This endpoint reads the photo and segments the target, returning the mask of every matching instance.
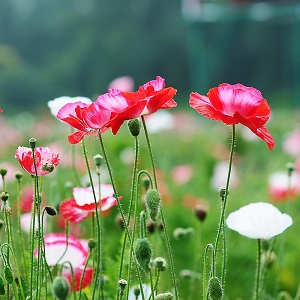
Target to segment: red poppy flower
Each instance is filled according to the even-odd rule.
[[[55,266],[57,263],[62,264],[65,262],[69,262],[72,266],[74,271],[74,278],[75,290],[78,291],[80,290],[80,283],[85,263],[88,257],[88,252],[85,248],[83,243],[79,240],[73,236],[69,235],[66,238],[66,235],[62,233],[52,233],[44,235],[45,253],[46,261],[49,266]],[[93,268],[87,266],[84,276],[82,284],[82,289],[89,285],[92,281]],[[70,268],[68,264],[65,264],[62,273],[63,276],[67,278],[72,289],[72,273]],[[37,259],[38,255],[38,249],[35,249],[34,255]]]
[[[173,99],[177,90],[171,87],[165,89],[165,80],[157,75],[155,80],[150,81],[139,88],[138,92],[123,92],[120,90],[115,89],[109,90],[108,94],[101,95],[98,97],[96,102],[100,109],[105,109],[112,112],[110,120],[106,126],[112,128],[113,135],[117,133],[124,121],[136,118],[142,115],[148,115],[153,113],[160,109],[164,109],[176,107],[176,103]]]
[[[1,110],[0,108],[0,113],[3,112],[2,108]]]
[[[81,101],[77,101],[79,102],[69,103],[65,105],[58,111],[57,118],[67,123],[78,130],[67,137],[70,144],[76,144],[82,140],[84,136],[97,133],[97,130],[102,128],[109,120],[110,116],[110,112],[104,109],[99,109],[95,103],[89,104],[84,103]]]
[[[73,191],[74,198],[72,198],[62,202],[59,209],[64,218],[74,223],[78,223],[82,221],[88,217],[92,213],[96,211],[94,200],[93,192],[91,187],[85,188],[75,187]],[[114,193],[113,188],[110,184],[101,184],[101,209],[103,214],[107,213],[109,209],[118,204],[113,194]],[[99,200],[99,196],[98,185],[95,186],[95,191],[97,199],[97,204],[98,202],[100,206]],[[119,201],[121,198],[119,196]]]
[[[59,155],[53,152],[47,147],[38,147],[34,149],[35,157],[35,162],[38,176],[42,176],[48,174],[53,171],[55,167],[59,164],[60,160]],[[36,173],[32,155],[32,149],[27,147],[18,147],[15,156],[18,160],[22,168],[29,173],[36,176]]]
[[[270,117],[270,108],[266,100],[262,96],[261,92],[251,87],[247,87],[241,84],[229,85],[231,84],[220,84],[218,87],[210,89],[207,95],[208,97],[195,93],[191,93],[189,102],[191,107],[195,109],[195,110],[209,119],[214,120],[221,121],[226,124],[229,125],[241,123],[247,127],[260,138],[266,142],[270,150],[274,147],[274,140],[268,130],[264,126]]]

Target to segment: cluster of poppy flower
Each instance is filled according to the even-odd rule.
[[[153,113],[161,109],[173,108],[177,105],[173,98],[177,90],[171,87],[166,88],[164,79],[158,76],[153,80],[143,85],[135,92],[129,92],[111,88],[107,93],[100,95],[94,103],[86,98],[63,98],[54,100],[49,106],[58,119],[74,127],[77,131],[68,136],[69,143],[77,144],[87,135],[101,133],[111,128],[113,135],[117,133],[125,120],[129,120]],[[265,141],[270,150],[274,147],[274,140],[265,126],[270,117],[270,109],[267,102],[258,90],[239,84],[232,85],[228,84],[222,84],[210,90],[206,96],[191,92],[189,103],[197,112],[209,119],[220,121],[228,125],[242,124],[247,127],[260,138]],[[35,165],[33,160],[31,148],[19,147],[15,156],[24,170],[33,175],[42,176],[51,172],[59,163],[59,156],[46,147],[38,147],[34,149],[35,159]],[[75,223],[83,221],[90,213],[95,211],[95,204],[91,188],[77,188],[72,189],[74,197],[61,203],[60,210],[65,219]],[[45,246],[46,258],[49,265],[55,265],[65,249],[66,236],[60,234],[45,235]],[[87,252],[82,243],[73,237],[69,237],[69,250],[64,254],[63,261],[68,255],[68,260],[78,256],[84,258],[79,264],[76,257],[75,276],[79,276],[87,257]],[[248,218],[242,217],[242,221],[232,214],[226,222],[229,227],[249,237],[257,236],[249,233],[254,222],[261,224],[260,220],[251,219],[247,224],[242,222]],[[112,186],[101,184],[101,199],[97,199],[98,203],[101,201],[102,213],[117,204],[113,194]],[[283,226],[270,229],[262,238],[269,238],[280,233],[291,224],[291,219],[284,217]],[[269,210],[269,206],[263,211],[276,217],[281,216],[274,214],[273,208]],[[67,270],[65,276],[71,280]],[[77,280],[75,289],[79,288]],[[266,204],[258,204],[265,208]]]

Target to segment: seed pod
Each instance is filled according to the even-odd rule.
[[[160,209],[161,205],[161,201],[160,196],[157,190],[155,189],[150,189],[147,191],[146,198],[146,208],[149,215],[149,216],[153,222],[156,222]]]
[[[164,293],[156,295],[154,299],[157,300],[170,300],[174,297],[173,296],[171,293],[167,292],[165,293]]]
[[[129,130],[133,137],[134,135],[135,137],[139,135],[141,128],[141,122],[136,118],[128,121],[128,126]]]

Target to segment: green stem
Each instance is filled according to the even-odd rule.
[[[226,207],[229,191],[229,187],[232,168],[233,162],[233,156],[236,143],[236,129],[234,123],[232,126],[232,136],[230,152],[229,161],[228,171],[225,189],[225,194],[221,201],[223,201],[222,206],[219,224],[215,241],[215,255],[217,255],[218,249],[218,244],[220,236],[222,229],[224,230],[224,235],[225,233],[225,225],[224,227],[225,219],[224,221],[225,215]],[[222,279],[223,289],[225,285],[226,262],[226,258],[225,255],[227,250],[225,248],[224,250],[223,261],[222,265],[223,265],[222,275]],[[226,243],[225,241],[225,245],[226,247]],[[224,238],[225,240],[225,235]]]
[[[162,206],[160,212],[164,231],[163,229],[166,246],[168,261],[170,268],[171,278],[173,285],[175,297],[175,300],[179,300],[179,295],[175,273],[174,261],[172,253],[170,240],[167,229],[167,225],[165,219],[163,211],[163,210]],[[154,180],[154,185],[157,190],[158,190],[158,186],[156,172],[155,164],[154,160],[153,153],[146,124],[144,116],[142,115],[141,117],[144,130],[148,149],[149,154],[152,167],[153,176]]]
[[[262,240],[258,239],[257,256],[257,262],[256,277],[255,294],[255,300],[259,300],[260,298],[260,280],[261,262],[261,241]]]
[[[215,257],[216,257],[215,253],[215,249],[213,245],[211,244],[207,244],[204,251],[203,264],[203,274],[202,278],[203,284],[203,300],[207,299],[208,298],[207,287],[207,271],[206,262],[208,251],[211,250],[212,252],[212,259],[211,266],[212,270],[210,271],[210,275],[211,273],[213,277],[216,276],[216,268]]]
[[[80,289],[79,300],[81,299],[82,291],[82,286],[85,273],[88,263],[89,259],[91,256],[91,251],[89,251],[89,253],[85,263],[84,267],[80,281]]]
[[[89,164],[87,153],[87,151],[85,145],[84,139],[82,139],[82,146],[83,154],[86,164],[89,177],[93,194],[95,207],[95,212],[97,228],[97,239],[98,243],[97,252],[97,258],[99,259],[101,255],[101,246],[102,248],[101,242],[102,244],[100,233],[100,220],[99,216],[97,199],[93,182],[91,171]],[[101,262],[98,262],[96,270],[95,279],[93,289],[92,299],[96,298],[95,297],[96,290],[97,284],[96,284],[99,277],[100,271],[101,265],[100,267]],[[101,199],[98,200],[101,202]]]
[[[70,268],[71,272],[72,283],[71,285],[72,287],[73,299],[76,300],[76,294],[75,279],[74,270],[72,264],[68,261],[64,261],[66,262],[63,262],[61,266],[59,275],[62,276],[62,271],[64,267],[65,264],[68,264]]]
[[[109,162],[104,145],[102,137],[100,130],[99,129],[98,134],[99,140],[104,159],[106,163],[111,183],[113,187],[114,192],[114,196],[117,202],[117,203],[122,219],[129,242],[131,243],[132,237],[129,230],[129,227],[126,221],[124,211],[120,202],[117,189],[116,186],[112,172],[112,169]],[[140,285],[142,299],[145,300],[145,298],[142,283],[140,272],[136,259],[135,253],[133,253],[136,264],[136,270],[139,282],[139,287]]]

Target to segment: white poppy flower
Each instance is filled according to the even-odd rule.
[[[69,103],[79,102],[80,101],[87,104],[91,104],[92,102],[90,98],[78,96],[76,97],[62,96],[49,101],[48,102],[48,106],[50,109],[51,114],[55,117],[56,117],[59,110],[65,105]]]
[[[281,213],[276,207],[271,204],[267,203],[260,202],[258,203],[252,203],[243,207],[229,215],[226,221],[227,226],[231,229],[236,231],[241,234],[249,238],[258,239],[269,239],[281,233],[290,226],[291,226],[293,222],[291,217],[285,213]]]

